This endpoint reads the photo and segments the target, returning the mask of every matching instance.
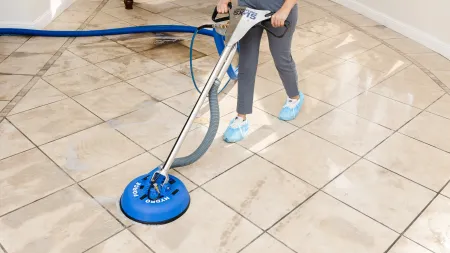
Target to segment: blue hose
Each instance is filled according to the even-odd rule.
[[[193,33],[190,49],[190,68],[192,81],[193,81],[195,89],[200,92],[195,80],[193,71],[192,58],[193,46],[196,35],[200,34],[213,37],[218,51],[219,55],[224,51],[225,45],[223,36],[219,34],[214,30],[206,29],[198,29],[198,27],[178,25],[152,25],[148,26],[141,26],[118,28],[99,30],[73,31],[40,30],[13,28],[0,28],[0,35],[23,35],[32,36],[55,37],[85,37],[98,36],[119,35],[124,34],[147,33],[180,32],[181,33]],[[227,72],[230,78],[223,88],[219,92],[219,93],[223,91],[231,80],[237,80],[237,73],[238,69],[230,66]]]

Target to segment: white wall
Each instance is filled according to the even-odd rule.
[[[74,0],[0,0],[0,27],[32,28],[43,28],[47,25],[57,16],[74,2]]]
[[[445,56],[450,59],[450,0],[333,0],[370,18],[416,41]]]

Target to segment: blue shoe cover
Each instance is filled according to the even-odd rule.
[[[230,124],[225,132],[223,136],[224,141],[228,142],[229,143],[234,143],[242,140],[247,134],[249,129],[249,125],[248,120],[243,121],[239,122],[236,121],[237,118],[233,118],[235,119],[231,120]]]
[[[292,120],[296,118],[303,104],[304,100],[304,95],[303,93],[299,91],[299,100],[297,104],[293,107],[289,106],[288,100],[281,110],[279,115],[279,119],[286,121],[288,121]]]

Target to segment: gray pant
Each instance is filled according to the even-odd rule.
[[[240,40],[239,68],[238,81],[238,97],[237,114],[252,114],[255,80],[259,55],[260,43],[263,31],[263,27],[255,26]],[[298,8],[296,4],[287,19],[291,24],[284,37],[278,38],[268,33],[269,47],[276,67],[288,96],[293,97],[299,95],[298,86],[298,76],[295,63],[291,55],[291,45],[294,32],[298,17]],[[255,9],[264,10],[277,11],[283,4],[285,0],[240,0],[239,5]],[[263,24],[276,34],[282,34],[285,28],[275,28],[270,25],[270,21]]]

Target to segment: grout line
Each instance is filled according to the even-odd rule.
[[[106,238],[95,244],[85,250],[82,251],[82,253],[85,253],[99,245],[104,242],[115,236],[120,233],[126,230],[126,228],[125,227],[120,230],[114,233]]]

